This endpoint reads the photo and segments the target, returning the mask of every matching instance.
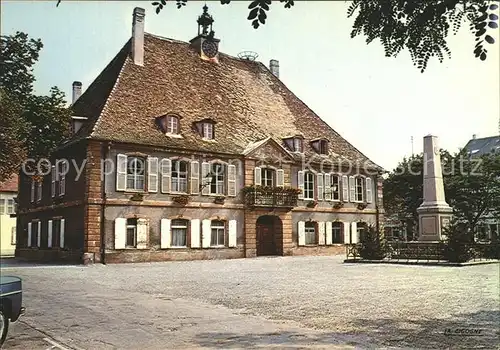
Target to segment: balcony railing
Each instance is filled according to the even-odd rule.
[[[294,188],[269,187],[249,186],[244,188],[245,203],[247,206],[268,207],[273,207],[292,208],[297,206],[299,190]]]

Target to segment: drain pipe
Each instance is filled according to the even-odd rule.
[[[107,198],[105,184],[106,186],[105,177],[106,173],[106,169],[102,169],[102,164],[107,164],[106,160],[108,155],[108,153],[111,147],[111,143],[107,142],[106,144],[102,143],[101,150],[101,199],[100,222],[100,239],[101,263],[105,265],[106,264],[105,253],[106,249],[105,240],[105,212],[106,200]]]

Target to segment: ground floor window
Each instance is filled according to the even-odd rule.
[[[33,247],[37,247],[38,245],[38,235],[40,234],[39,229],[39,221],[33,221],[31,227],[31,239],[30,246]]]
[[[311,245],[316,244],[316,224],[313,222],[306,222],[305,225],[305,244],[307,245]]]
[[[213,220],[211,223],[211,241],[210,245],[213,246],[224,246],[225,244],[225,224],[223,221]]]
[[[343,234],[343,228],[344,226],[342,222],[333,222],[332,225],[332,242],[335,244],[339,244],[344,243]]]
[[[137,219],[135,218],[129,218],[131,219],[127,219],[126,234],[126,241],[125,243],[126,247],[131,248],[135,248],[137,244]]]
[[[60,240],[61,224],[61,220],[59,219],[53,219],[52,226],[53,224],[52,235],[52,247],[59,247],[60,245]]]
[[[182,220],[178,219],[172,221],[172,235],[171,246],[176,247],[186,247],[187,245],[187,237],[188,221],[186,220]]]

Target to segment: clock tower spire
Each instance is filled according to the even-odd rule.
[[[203,7],[203,13],[199,16],[197,20],[198,28],[198,35],[190,41],[191,45],[200,55],[201,59],[214,62],[218,62],[218,54],[219,44],[220,40],[215,38],[215,33],[213,29],[214,18],[208,12],[208,6],[205,4]]]

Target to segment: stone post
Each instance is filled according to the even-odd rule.
[[[424,143],[423,168],[424,172],[423,181],[423,202],[417,210],[419,218],[419,241],[438,241],[442,239],[443,231],[443,227],[447,226],[451,219],[452,209],[446,202],[445,197],[440,155],[436,136],[428,135],[424,137]]]

